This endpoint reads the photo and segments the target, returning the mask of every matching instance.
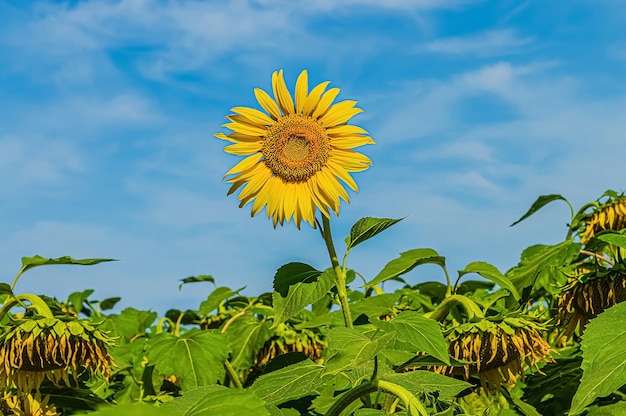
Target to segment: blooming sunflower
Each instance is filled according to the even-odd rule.
[[[245,157],[224,175],[232,185],[228,192],[229,195],[241,188],[239,195],[240,207],[252,202],[251,216],[257,215],[264,207],[268,218],[272,219],[274,226],[288,222],[293,218],[297,228],[303,220],[314,227],[317,209],[328,218],[331,210],[338,216],[340,199],[349,202],[349,197],[344,184],[356,192],[358,188],[350,173],[366,170],[372,163],[370,159],[352,148],[375,143],[364,128],[347,124],[348,120],[363,110],[356,107],[357,101],[346,100],[332,104],[339,93],[339,88],[326,89],[329,82],[323,82],[308,91],[308,75],[306,70],[301,72],[296,81],[294,100],[286,86],[282,70],[272,73],[273,100],[264,90],[258,88],[254,90],[256,98],[265,112],[246,107],[237,107],[230,109],[235,113],[226,117],[230,122],[222,126],[232,130],[230,134],[216,133],[215,137],[233,143],[224,149],[227,153]]]
[[[468,361],[474,364],[467,364],[460,368],[449,366],[433,366],[433,371],[442,374],[459,376],[467,380],[472,376],[477,376],[483,389],[490,394],[498,391],[501,385],[514,386],[519,375],[524,376],[524,362],[529,370],[534,367],[538,370],[538,363],[552,360],[550,355],[551,347],[541,336],[538,331],[539,325],[521,317],[508,317],[500,322],[495,322],[485,319],[481,321],[463,324],[449,331],[448,338],[450,342],[448,350],[450,355],[460,361]]]

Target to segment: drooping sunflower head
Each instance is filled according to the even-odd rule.
[[[467,380],[472,376],[477,376],[483,389],[489,393],[495,393],[504,385],[514,385],[518,377],[524,375],[525,367],[529,369],[536,368],[538,363],[550,361],[551,346],[540,336],[537,324],[520,317],[506,318],[499,322],[493,322],[486,319],[475,323],[465,323],[449,331],[448,338],[450,342],[448,351],[451,356],[460,361],[468,361],[474,363],[464,365],[459,372],[459,367],[443,366],[436,366],[432,370],[442,374],[459,376]]]
[[[322,363],[322,355],[327,345],[326,341],[320,333],[312,329],[303,328],[297,330],[283,323],[278,326],[275,331],[275,335],[269,339],[257,353],[254,359],[254,369],[260,369],[277,356],[291,352],[300,352],[306,355],[310,359],[318,363]]]
[[[620,195],[610,199],[596,209],[593,213],[588,215],[584,222],[584,228],[580,235],[582,244],[586,244],[593,237],[598,233],[605,230],[612,230],[619,231],[626,228],[626,196]]]
[[[66,321],[56,318],[44,318],[42,319],[28,319],[10,326],[0,335],[0,388],[16,388],[18,392],[28,394],[34,389],[38,389],[46,378],[56,384],[64,383],[70,385],[69,376],[75,379],[85,371],[105,377],[109,377],[112,360],[106,349],[112,342],[108,337],[86,321],[72,320]]]
[[[323,82],[309,91],[307,71],[302,71],[296,82],[294,99],[287,89],[282,70],[272,74],[273,98],[262,89],[254,89],[255,95],[263,111],[246,107],[235,107],[224,127],[233,131],[229,134],[217,133],[216,137],[231,143],[224,151],[245,158],[226,173],[227,182],[232,183],[228,195],[242,188],[239,194],[240,207],[252,202],[252,217],[265,208],[267,217],[272,219],[274,226],[288,222],[293,218],[297,228],[303,220],[315,228],[315,217],[318,210],[328,218],[331,210],[338,216],[341,199],[349,203],[349,197],[344,185],[357,192],[358,186],[350,174],[365,170],[372,164],[370,158],[352,149],[359,146],[376,143],[363,128],[346,123],[362,110],[356,107],[356,101],[349,100],[333,103],[340,91],[337,87],[326,90],[329,82]]]
[[[577,278],[572,278],[563,289],[559,298],[558,317],[557,325],[565,328],[565,337],[570,338],[578,326],[581,336],[590,319],[594,318],[608,308],[626,300],[626,271],[620,263],[608,270],[593,270],[583,274]]]

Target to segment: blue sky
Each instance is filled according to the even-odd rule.
[[[598,197],[607,187],[624,191],[626,134],[626,11],[621,0],[513,1],[432,0],[204,1],[0,1],[0,216],[0,273],[9,283],[19,269],[21,256],[111,257],[121,261],[90,267],[57,266],[30,270],[18,284],[17,291],[43,293],[63,299],[72,291],[93,288],[97,299],[122,295],[121,307],[149,308],[162,312],[170,308],[195,308],[212,288],[201,283],[178,290],[178,280],[191,275],[212,274],[220,286],[241,287],[251,296],[270,290],[275,269],[290,261],[303,261],[323,270],[329,263],[319,233],[305,226],[299,232],[292,224],[275,230],[263,214],[251,219],[249,206],[241,210],[221,176],[239,160],[223,152],[223,142],[214,138],[232,106],[257,106],[252,89],[271,90],[271,72],[283,68],[291,90],[301,69],[309,70],[310,86],[326,80],[342,90],[339,99],[356,99],[365,111],[352,120],[369,131],[378,144],[361,148],[374,162],[372,169],[354,176],[361,189],[333,222],[335,239],[340,251],[350,226],[361,216],[406,217],[403,222],[352,252],[349,265],[370,278],[401,251],[430,246],[446,257],[452,275],[473,260],[489,261],[504,271],[516,263],[523,248],[536,243],[557,243],[565,234],[569,212],[565,204],[554,204],[519,226],[508,228],[540,194],[561,193],[578,205]],[[410,282],[444,279],[439,270],[426,266],[406,275]]]

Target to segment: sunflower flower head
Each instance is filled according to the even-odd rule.
[[[619,231],[626,228],[626,196],[621,195],[616,198],[610,200],[606,203],[602,205],[590,215],[585,222],[584,228],[581,234],[581,243],[585,244],[598,233],[605,230],[612,230]]]
[[[583,274],[579,277],[570,279],[567,285],[563,288],[559,300],[557,325],[565,328],[565,337],[570,338],[578,326],[581,336],[589,321],[611,306],[626,300],[626,271],[620,263],[608,270],[594,270]]]
[[[27,394],[22,396],[12,395],[5,393],[2,404],[0,408],[6,415],[27,416],[56,416],[60,414],[54,404],[49,403],[50,395],[42,396],[38,390],[35,394]]]
[[[19,396],[24,397],[40,387],[44,380],[48,379],[57,386],[62,382],[70,386],[70,376],[76,381],[78,376],[86,371],[92,374],[97,374],[106,378],[110,377],[110,367],[113,362],[106,349],[112,342],[106,335],[86,321],[73,320],[65,321],[58,318],[44,318],[17,321],[6,328],[0,336],[0,388],[6,390],[15,387]]]
[[[506,318],[500,322],[495,322],[485,319],[481,321],[462,324],[451,330],[448,335],[449,345],[448,353],[458,361],[472,362],[461,367],[443,366],[432,367],[434,371],[441,374],[459,376],[467,380],[472,376],[477,376],[481,386],[487,393],[495,393],[504,385],[513,386],[519,376],[523,376],[526,368],[539,370],[537,363],[551,361],[551,347],[541,336],[538,331],[538,325],[521,317],[515,318]]]
[[[350,174],[365,170],[372,165],[370,158],[352,149],[359,146],[376,143],[363,128],[346,123],[362,110],[356,107],[356,101],[349,100],[333,103],[339,92],[339,88],[326,89],[329,82],[320,83],[309,91],[307,70],[302,71],[297,79],[293,98],[288,90],[281,70],[272,74],[273,99],[266,91],[257,88],[253,91],[263,111],[246,107],[235,107],[224,127],[233,131],[229,134],[217,133],[216,137],[230,143],[224,151],[244,158],[226,173],[227,181],[232,184],[227,194],[232,194],[239,189],[240,207],[252,202],[251,215],[255,215],[264,208],[275,227],[293,219],[299,229],[302,221],[308,222],[314,229],[317,210],[329,218],[331,209],[338,216],[341,199],[349,203],[349,197],[344,185],[357,192],[358,186]]]

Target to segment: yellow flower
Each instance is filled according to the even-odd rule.
[[[240,207],[252,202],[252,217],[265,208],[268,219],[272,219],[274,226],[288,222],[293,218],[297,228],[304,220],[314,227],[317,209],[328,218],[331,210],[338,216],[340,198],[349,203],[349,197],[344,184],[356,192],[358,188],[350,173],[366,170],[372,163],[370,159],[352,148],[375,143],[363,128],[347,124],[348,120],[363,110],[355,107],[356,101],[349,100],[333,103],[339,92],[339,88],[326,89],[329,82],[323,82],[308,91],[308,76],[306,71],[301,72],[296,82],[294,100],[287,88],[281,70],[272,74],[273,99],[264,91],[258,88],[253,91],[264,112],[249,107],[237,107],[230,109],[235,113],[226,117],[230,122],[223,126],[233,131],[229,134],[217,133],[215,137],[233,143],[224,149],[227,153],[246,157],[226,173],[225,177],[232,176],[226,181],[232,184],[229,195],[241,188],[238,198],[241,202]]]

